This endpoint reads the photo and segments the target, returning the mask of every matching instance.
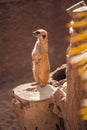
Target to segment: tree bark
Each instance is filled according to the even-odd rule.
[[[79,42],[81,41],[74,43],[70,43],[69,49],[67,55],[67,69],[66,73],[67,79],[67,87],[68,85],[67,89],[66,100],[65,106],[66,112],[66,116],[64,120],[66,128],[66,130],[86,130],[86,127],[84,121],[81,120],[80,112],[81,102],[82,95],[79,77],[78,72],[78,67],[79,69],[78,63],[73,64],[71,61],[74,56],[75,55],[70,55],[69,53],[70,49],[74,48],[80,45],[80,44],[84,44],[84,42],[83,41]],[[68,13],[70,11],[71,13],[70,14],[72,17],[74,22],[79,20],[78,16],[75,16],[75,14],[80,12],[80,11],[84,12],[82,8],[82,10],[80,10],[80,7],[86,6],[84,2],[81,3],[76,5],[75,5],[73,9],[73,7],[68,9]],[[83,27],[80,31],[80,28],[75,28],[77,29],[72,28],[73,30],[73,32],[71,32],[71,37],[76,36],[74,35],[80,34],[80,33],[83,29]],[[78,12],[72,11],[76,9],[77,9],[78,7]],[[81,56],[78,53],[79,57]],[[76,57],[77,59],[78,61],[78,57]]]

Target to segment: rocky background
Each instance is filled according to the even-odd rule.
[[[0,107],[0,130],[18,130],[17,122],[13,111],[12,102],[12,89],[18,85],[21,84],[33,81],[32,68],[31,52],[35,43],[36,39],[32,36],[32,31],[37,30],[35,29],[41,28],[45,29],[48,31],[49,39],[49,54],[51,67],[51,71],[55,70],[55,69],[61,65],[66,62],[66,55],[65,57],[67,47],[69,43],[68,38],[69,34],[66,25],[70,20],[70,18],[66,11],[67,8],[80,1],[81,0],[29,0],[0,0],[0,91],[0,102],[1,100]],[[87,3],[87,0],[84,1]]]

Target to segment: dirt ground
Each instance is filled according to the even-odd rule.
[[[69,33],[68,35],[68,30],[66,27],[66,23],[70,22],[70,18],[66,11],[67,8],[76,3],[80,1],[78,0],[46,0],[48,1],[42,0],[1,0],[0,3],[0,130],[18,130],[18,127],[17,122],[12,103],[12,89],[17,86],[24,83],[32,82],[33,80],[32,72],[31,53],[33,47],[36,40],[32,35],[32,31],[33,31],[39,28],[43,28],[47,30],[49,35],[49,55],[51,67],[51,71],[55,70],[56,68],[66,62],[66,58],[65,55],[67,47],[69,43],[67,39],[68,39]]]
[[[0,90],[0,94],[1,92],[0,97],[0,130],[18,130],[17,122],[13,109],[12,102],[11,98],[12,99],[11,93],[11,89],[9,88],[4,89]]]

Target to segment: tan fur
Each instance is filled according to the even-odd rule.
[[[41,33],[37,35],[35,35],[37,38],[37,40],[35,44],[34,48],[32,52],[33,67],[33,75],[35,80],[37,84],[47,84],[48,82],[50,70],[50,67],[48,55],[48,36],[46,31],[42,29],[40,29],[35,32],[39,31]],[[44,35],[47,37],[43,38],[43,36]]]

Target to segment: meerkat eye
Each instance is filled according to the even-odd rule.
[[[36,34],[40,34],[39,30],[38,32],[37,30]]]
[[[45,39],[46,35],[43,35],[43,39]]]

